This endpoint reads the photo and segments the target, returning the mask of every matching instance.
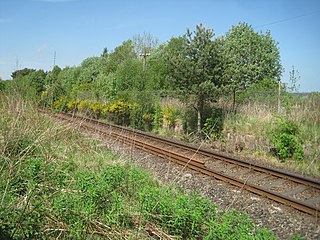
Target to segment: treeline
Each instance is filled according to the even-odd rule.
[[[161,44],[149,34],[138,35],[124,42],[110,52],[106,47],[100,56],[86,58],[79,66],[61,68],[56,66],[49,72],[26,68],[12,73],[13,81],[3,81],[0,85],[0,89],[6,89],[12,92],[16,91],[28,98],[34,99],[44,106],[65,111],[77,111],[97,117],[103,117],[118,123],[141,129],[156,130],[165,124],[170,128],[175,126],[178,114],[183,115],[182,124],[185,131],[200,133],[207,125],[217,126],[221,124],[211,120],[222,111],[216,108],[213,103],[226,99],[231,103],[224,110],[236,111],[237,105],[246,99],[259,97],[263,99],[277,95],[278,82],[281,76],[282,69],[278,45],[272,38],[270,33],[255,32],[253,28],[246,23],[240,23],[232,27],[224,36],[215,36],[213,30],[201,25],[197,25],[194,31],[187,30],[183,36],[171,38],[168,42]],[[186,107],[181,108],[176,104],[162,104],[164,98],[174,99]]]

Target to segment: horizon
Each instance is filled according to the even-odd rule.
[[[112,1],[108,2],[96,0],[91,1],[81,0],[14,0],[10,1],[0,0],[0,29],[3,34],[0,46],[0,77],[4,80],[10,80],[12,72],[18,69],[28,68],[41,69],[49,72],[52,68],[54,63],[62,68],[69,66],[78,66],[86,58],[101,55],[105,47],[111,50],[137,35],[146,32],[158,39],[160,43],[165,43],[172,37],[177,37],[183,35],[188,27],[193,30],[197,24],[202,23],[207,27],[214,30],[216,36],[223,35],[240,22],[246,22],[258,32],[270,31],[273,39],[278,43],[283,69],[282,82],[289,84],[289,72],[293,66],[299,73],[300,79],[297,84],[301,86],[298,92],[320,92],[320,69],[318,65],[320,53],[318,45],[320,41],[320,31],[317,25],[320,21],[320,1],[311,0],[305,1],[296,0],[292,1],[239,1],[235,0],[221,1],[212,1],[204,0],[196,1],[167,0],[159,2],[151,1],[124,1],[120,2]]]

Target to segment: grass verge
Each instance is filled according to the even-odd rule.
[[[99,146],[97,142],[87,139],[78,133],[54,123],[47,118],[38,114],[31,104],[2,96],[0,110],[0,169],[0,238],[5,239],[144,239],[152,237],[164,239],[275,239],[274,235],[269,229],[256,228],[246,214],[234,211],[225,213],[218,212],[216,206],[206,199],[197,194],[186,195],[183,191],[172,187],[163,187],[147,173],[128,163],[124,163],[111,153]]]

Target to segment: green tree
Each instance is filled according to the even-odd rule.
[[[51,70],[53,71],[48,72],[48,74],[46,76],[45,80],[45,84],[49,86],[55,83],[58,79],[58,75],[60,74],[61,70],[62,69],[58,66],[53,66],[55,67]]]
[[[225,62],[224,77],[228,87],[229,92],[232,92],[233,98],[233,109],[235,112],[236,102],[236,93],[240,90],[245,90],[251,86],[265,79],[273,79],[274,83],[280,80],[282,69],[279,50],[276,42],[272,38],[270,32],[266,32],[265,34],[255,32],[251,26],[246,23],[241,23],[232,27],[230,31],[226,35],[223,50]]]
[[[3,91],[5,88],[5,83],[0,77],[0,91]]]
[[[37,70],[33,69],[26,68],[18,70],[17,70],[12,73],[11,75],[12,79],[17,79],[17,78],[29,75],[31,72],[35,72]]]
[[[113,85],[114,89],[119,97],[127,99],[130,95],[134,95],[141,94],[142,91],[144,91],[145,85],[144,79],[143,77],[142,66],[141,62],[137,59],[133,59],[127,58],[129,59],[124,60],[117,68],[116,72],[114,73],[115,79],[114,77],[115,82]]]
[[[145,87],[146,91],[153,92],[153,94],[161,94],[161,92],[163,92],[167,91],[170,87],[170,83],[168,79],[168,72],[166,54],[166,50],[167,44],[163,44],[158,47],[152,51],[148,59],[148,62],[146,70],[146,82]]]
[[[41,69],[39,70],[30,72],[29,74],[24,77],[24,79],[27,83],[29,85],[34,89],[37,95],[40,95],[43,90],[44,92],[45,88],[45,84],[46,72],[43,72],[45,71]]]
[[[61,70],[58,76],[58,81],[61,85],[61,87],[66,93],[68,98],[73,99],[74,99],[77,97],[78,87],[78,80],[80,72],[80,67],[69,67],[67,66]]]
[[[9,87],[11,89],[10,91],[14,92],[28,99],[37,100],[38,100],[40,95],[45,89],[45,84],[46,72],[40,69],[41,70],[30,69],[26,68],[24,69],[15,71],[12,74],[13,79]]]
[[[184,100],[193,104],[197,111],[197,131],[200,135],[203,124],[204,105],[207,101],[216,99],[219,94],[219,88],[221,84],[221,76],[219,75],[221,64],[218,48],[219,46],[218,42],[212,39],[214,35],[213,30],[206,28],[201,24],[196,26],[196,30],[192,33],[188,28],[186,33],[183,37],[171,39],[168,45],[168,62],[169,74],[174,87],[179,91]]]
[[[96,91],[94,82],[96,81],[98,76],[103,72],[103,68],[105,64],[105,60],[104,57],[89,57],[83,61],[79,67],[79,74],[77,80],[77,85],[75,86],[74,87],[77,93],[77,98],[84,98],[84,99],[96,97]]]
[[[65,92],[62,86],[61,81],[59,81],[59,75],[62,70],[61,69],[59,66],[54,66],[54,67],[46,76],[45,80],[46,98],[42,100],[46,101],[45,102],[52,106],[53,102],[65,94]]]
[[[109,54],[109,56],[107,64],[105,68],[105,72],[107,75],[112,72],[115,72],[120,64],[126,60],[131,59],[137,59],[137,55],[134,49],[133,43],[132,40],[129,40],[124,42],[119,46],[115,48],[113,52]]]

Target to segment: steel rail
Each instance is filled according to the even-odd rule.
[[[273,168],[256,163],[251,163],[238,158],[233,157],[229,156],[206,149],[201,148],[192,146],[187,144],[167,139],[148,133],[142,131],[121,126],[109,123],[104,122],[90,118],[85,119],[93,122],[113,127],[119,129],[137,134],[142,135],[151,139],[182,148],[186,150],[205,155],[212,158],[227,162],[252,169],[257,171],[266,173],[274,176],[283,178],[288,180],[306,185],[315,188],[320,189],[320,180],[300,175],[291,173],[283,170]]]
[[[170,151],[143,141],[143,140],[128,136],[122,133],[125,132],[148,138],[153,140],[182,148],[189,151],[205,154],[209,157],[241,166],[260,172],[283,178],[297,183],[312,187],[315,189],[320,189],[320,182],[319,180],[306,177],[259,165],[248,163],[242,160],[216,153],[212,151],[198,148],[156,136],[141,131],[103,122],[89,118],[86,118],[69,114],[64,114],[70,118],[74,119],[77,118],[83,121],[102,126],[120,130],[120,133],[116,133],[115,131],[107,132],[92,126],[85,125],[80,126],[98,132],[104,135],[110,135],[120,140],[125,143],[130,143],[139,148],[160,156],[197,171],[220,180],[227,182],[233,185],[283,204],[289,206],[317,217],[319,214],[320,208],[311,204],[274,191],[271,191],[266,188],[253,184],[248,180],[240,180],[209,168],[204,165],[204,161],[188,157],[173,151]],[[64,119],[70,121],[70,119]]]

